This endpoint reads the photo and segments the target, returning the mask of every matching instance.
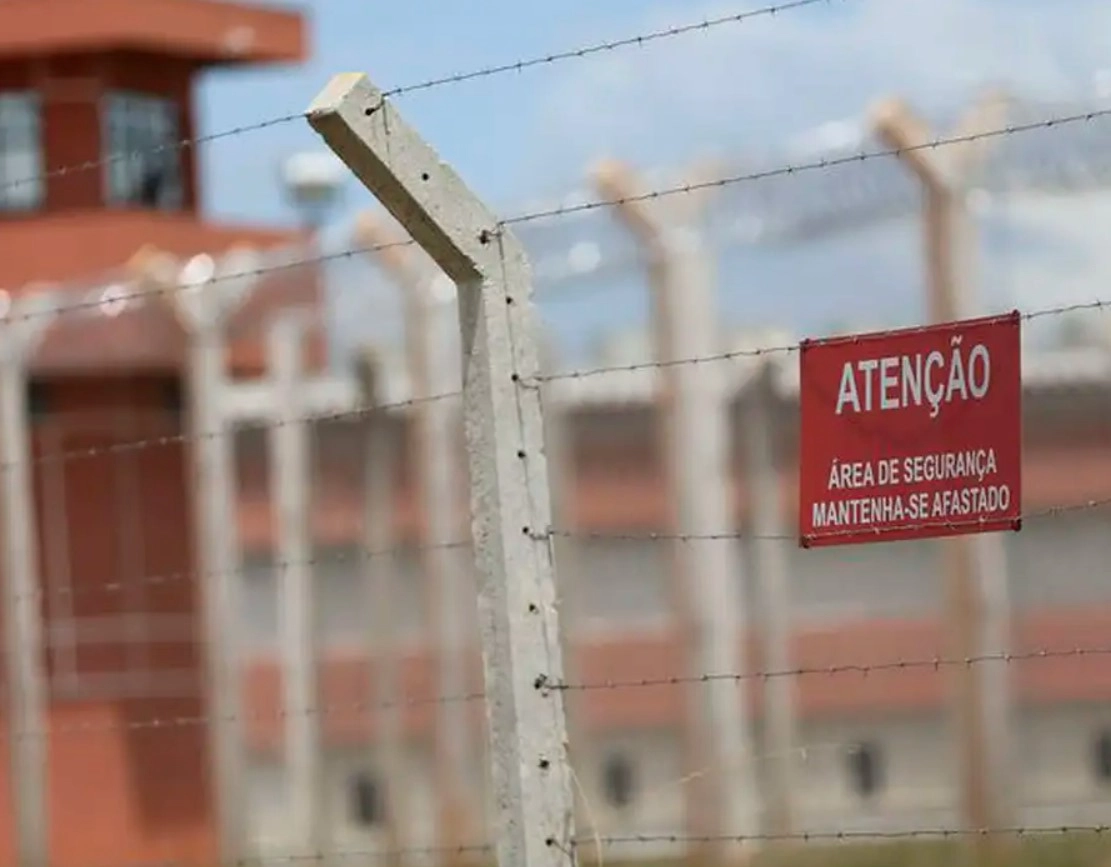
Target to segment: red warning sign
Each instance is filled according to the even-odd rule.
[[[1021,326],[1018,312],[1011,314],[910,329],[802,342],[800,357],[801,394],[799,531],[801,546],[808,547],[943,536],[1021,528]]]

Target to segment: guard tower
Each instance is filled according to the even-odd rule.
[[[31,364],[31,420],[35,467],[44,653],[49,682],[50,863],[59,867],[163,863],[211,866],[217,859],[206,733],[199,595],[194,565],[188,444],[183,442],[182,337],[167,314],[149,306],[134,312],[107,308],[58,320]],[[306,52],[306,25],[300,13],[251,3],[201,0],[0,0],[0,287],[15,296],[39,283],[87,297],[144,245],[184,257],[203,252],[216,256],[240,243],[263,249],[292,242],[292,232],[209,223],[199,212],[198,154],[180,142],[196,135],[193,89],[197,74],[210,67],[300,62]],[[0,865],[13,863],[13,818],[6,757],[0,760]],[[304,303],[315,290],[279,292],[285,303]]]
[[[8,287],[31,281],[81,277],[122,263],[143,242],[181,254],[216,251],[236,241],[275,241],[275,233],[248,228],[211,225],[199,217],[196,149],[174,145],[195,135],[193,86],[198,73],[211,67],[301,61],[305,50],[304,22],[299,14],[250,4],[205,0],[8,0],[0,4],[0,179],[0,278]]]

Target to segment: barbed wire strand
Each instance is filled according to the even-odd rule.
[[[319,863],[323,860],[371,859],[376,860],[395,859],[402,856],[436,856],[487,853],[493,851],[493,846],[487,842],[449,847],[437,846],[421,846],[398,848],[339,849],[308,853],[280,852],[260,852],[240,856],[229,862],[212,862],[219,867],[266,867],[270,864]],[[130,863],[130,867],[182,867],[182,861],[174,859]],[[120,861],[86,863],[83,867],[119,867]],[[48,863],[45,867],[59,867]]]
[[[774,834],[757,833],[740,835],[634,834],[601,838],[603,845],[625,845],[632,844],[742,842],[806,842],[883,841],[925,839],[963,839],[981,837],[1017,837],[1056,836],[1072,834],[1104,835],[1111,831],[1111,825],[1063,825],[1052,826],[1012,826],[992,829],[988,828],[963,829],[959,828],[929,828],[886,831],[882,830],[858,831],[849,830]],[[576,845],[592,844],[591,839],[576,840]]]
[[[455,391],[406,399],[308,415],[298,419],[274,418],[247,419],[228,423],[225,429],[195,433],[189,431],[147,437],[102,445],[55,451],[36,456],[30,463],[37,465],[60,463],[87,458],[115,455],[151,448],[200,442],[253,430],[267,431],[295,424],[325,424],[333,422],[346,422],[355,423],[379,413],[393,413],[438,401],[462,398],[462,392]],[[5,472],[21,462],[17,461],[0,462],[0,472]]]
[[[137,578],[57,587],[42,586],[28,598],[49,600],[59,598],[69,599],[96,594],[114,595],[139,587],[154,587],[195,580],[203,582],[210,578],[226,576],[227,572],[206,570],[182,570]],[[473,545],[468,538],[428,544],[402,544],[374,550],[352,545],[341,551],[315,555],[302,561],[279,560],[266,562],[267,568],[279,573],[295,566],[313,566],[362,563],[432,550],[463,550]],[[543,533],[533,533],[538,540],[558,536],[571,539],[610,540],[652,542],[679,541],[686,543],[729,540],[798,542],[798,536],[790,534],[755,534],[741,530],[716,534],[674,534],[665,532],[629,533],[602,531],[580,531],[553,529]],[[1058,517],[1078,511],[1111,506],[1111,497],[1063,505],[1024,513],[1013,520],[1026,521]],[[932,529],[939,525],[929,522],[886,529],[887,533],[910,529]],[[945,522],[941,525],[948,529],[963,528],[960,522]],[[971,527],[981,527],[982,521],[965,522]],[[241,566],[230,573],[235,576],[246,570]],[[851,534],[858,535],[865,531],[854,529]],[[27,598],[18,594],[15,599]]]
[[[183,570],[131,579],[123,579],[64,587],[42,587],[28,595],[18,594],[8,598],[16,600],[27,598],[48,600],[82,598],[94,595],[110,595],[121,594],[133,589],[167,586],[182,582],[204,582],[211,578],[225,576],[226,572],[206,570]],[[437,550],[457,550],[469,548],[472,544],[470,540],[456,540],[446,542],[423,544],[401,544],[381,549],[361,549],[341,551],[309,557],[302,561],[283,560],[267,561],[266,565],[276,576],[296,566],[314,567],[330,565],[370,563],[377,560]],[[248,567],[241,567],[231,571],[234,576],[248,571]]]
[[[786,2],[727,14],[611,40],[512,62],[494,65],[466,72],[438,77],[421,82],[397,87],[384,91],[384,97],[391,97],[508,73],[521,72],[528,69],[632,47],[642,47],[651,43],[697,32],[703,32],[726,25],[743,23],[758,17],[773,17],[780,13],[818,5],[832,5],[833,0],[793,0]]]
[[[864,677],[874,673],[920,670],[934,671],[995,663],[1009,664],[1094,657],[1099,658],[1111,655],[1111,646],[1094,645],[1059,648],[1046,647],[1009,653],[987,653],[969,657],[942,657],[902,658],[872,663],[847,663],[822,666],[804,666],[790,669],[650,678],[625,681],[604,681],[588,683],[564,683],[545,681],[537,685],[536,689],[581,692],[609,690],[655,688],[722,681],[741,682],[792,677],[838,677],[844,675]],[[63,723],[34,730],[62,734],[72,734],[124,730],[168,729],[200,726],[233,720],[249,722],[275,722],[302,715],[324,718],[338,716],[348,719],[354,714],[371,715],[379,711],[397,708],[403,709],[480,701],[486,699],[483,691],[475,691],[450,696],[414,696],[386,702],[369,700],[327,703],[307,710],[295,711],[282,707],[272,710],[228,716],[208,714],[188,715],[169,714],[141,720]],[[365,660],[373,667],[378,657],[370,653]]]
[[[873,843],[920,840],[949,840],[1009,837],[1026,840],[1058,838],[1068,836],[1102,837],[1111,832],[1111,825],[1087,824],[1064,824],[1049,826],[1011,826],[1000,828],[965,829],[944,827],[902,830],[853,830],[780,833],[757,833],[741,835],[635,834],[602,837],[602,844],[608,846],[709,843],[720,842]],[[329,849],[323,852],[260,852],[236,858],[230,867],[264,867],[269,864],[318,863],[322,860],[372,859],[383,860],[416,855],[434,856],[488,854],[494,851],[493,844],[484,842],[449,846],[385,847],[350,849]],[[176,861],[145,862],[137,867],[175,867]],[[578,849],[593,845],[589,838],[577,838],[571,845]]]
[[[749,347],[697,356],[662,360],[649,360],[539,375],[533,379],[538,383],[570,379],[584,379],[599,375],[712,363],[780,354],[798,353],[805,345],[832,345],[864,342],[883,339],[893,332],[910,333],[933,331],[959,330],[965,326],[960,320],[948,323],[915,325],[870,333],[840,335],[761,347]],[[1020,321],[1031,321],[1049,316],[1066,315],[1079,312],[1104,311],[1111,307],[1111,299],[1094,299],[1090,301],[1065,304],[1018,313]],[[981,321],[1008,321],[1013,314],[999,314],[995,316],[984,317]]]
[[[884,661],[873,663],[843,663],[815,666],[800,666],[786,669],[651,677],[647,678],[575,683],[550,682],[545,684],[546,688],[574,692],[652,688],[724,681],[728,682],[765,681],[774,679],[825,676],[856,675],[864,677],[877,673],[898,671],[929,670],[934,671],[995,663],[1011,664],[1021,662],[1105,656],[1111,654],[1111,646],[1075,646],[1059,648],[1040,648],[1023,651],[986,653],[962,657],[937,656]]]
[[[484,693],[472,692],[451,696],[428,696],[410,697],[388,702],[358,701],[326,704],[306,711],[294,711],[281,707],[275,710],[229,716],[211,714],[154,716],[147,719],[69,722],[46,726],[29,731],[16,731],[17,738],[45,733],[70,736],[122,731],[134,731],[191,728],[234,721],[249,723],[279,722],[296,716],[311,716],[320,718],[335,717],[350,719],[352,714],[370,716],[383,710],[441,706],[447,704],[467,703],[484,700]],[[204,695],[198,690],[197,694],[177,697],[187,699],[201,699]]]
[[[831,5],[834,0],[790,0],[780,3],[640,33],[628,37],[592,43],[578,47],[427,79],[383,90],[383,98],[390,98],[525,70],[633,47],[640,47],[667,39],[743,22],[760,17],[773,17],[777,14],[820,4]],[[16,188],[41,181],[100,169],[113,164],[141,157],[179,151],[305,119],[307,113],[300,111],[241,125],[210,134],[182,139],[156,146],[111,154],[102,158],[75,163],[0,184],[0,190]]]
[[[602,199],[520,214],[499,220],[492,230],[521,223],[566,216],[589,211],[687,194],[710,188],[731,186],[775,177],[795,175],[878,159],[895,158],[906,153],[1062,126],[1091,120],[1111,115],[1109,108],[1002,127],[981,132],[937,138],[912,146],[859,152],[855,154],[781,166],[761,171],[717,177],[708,180],[655,189],[630,196]],[[203,287],[228,281],[264,276],[269,273],[349,258],[391,248],[415,245],[412,238],[373,245],[354,246],[341,250],[225,274],[218,274],[204,282]],[[113,304],[124,304],[157,296],[170,296],[179,292],[194,291],[201,287],[189,285],[169,285],[114,295]],[[66,304],[55,310],[11,313],[6,319],[11,322],[101,308],[101,300],[85,300]]]
[[[265,430],[295,423],[355,422],[379,412],[399,412],[434,401],[461,399],[462,391],[451,391],[428,396],[408,398],[387,403],[342,409],[326,413],[316,413],[299,420],[275,418],[242,419],[227,425],[225,429],[198,433],[188,432],[151,436],[117,443],[56,451],[34,457],[30,463],[37,465],[76,460],[235,435],[238,431]],[[687,365],[700,365],[744,358],[797,352],[806,343],[853,343],[880,338],[890,332],[879,332],[874,334],[838,336],[760,348],[746,348],[671,360],[651,360],[539,375],[523,384],[537,387],[546,382],[583,379],[606,374],[614,374]],[[1105,310],[1111,306],[1111,299],[1097,299],[1092,301],[1060,305],[1019,313],[1020,318],[1025,321],[1083,311]],[[938,325],[912,326],[898,330],[904,333],[929,330],[959,329],[964,326],[960,321]],[[0,471],[7,471],[14,462],[0,462]],[[1001,321],[1007,320],[1011,313],[997,317]]]
[[[1111,833],[1111,825],[1085,824],[1064,824],[1048,826],[1011,826],[1000,828],[965,829],[944,827],[905,830],[839,831],[792,832],[779,834],[763,833],[736,835],[637,834],[602,837],[602,843],[607,846],[668,843],[677,844],[726,842],[766,842],[829,843],[870,842],[879,843],[897,841],[1011,837],[1026,840],[1057,838],[1067,836],[1101,837]],[[383,860],[416,855],[430,856],[488,854],[494,851],[493,844],[484,842],[447,846],[383,847],[351,849],[331,849],[321,852],[260,852],[236,858],[230,867],[264,867],[269,864],[318,863],[322,860],[372,859]],[[142,862],[138,867],[175,867],[175,861]],[[579,838],[571,843],[576,849],[593,845],[589,838]],[[97,867],[112,867],[105,863]]]
[[[897,158],[906,154],[1030,132],[1090,121],[1111,115],[1111,107],[1004,126],[978,132],[937,137],[914,145],[862,151],[845,155],[825,158],[746,173],[726,175],[612,199],[588,201],[533,212],[503,219],[500,224],[509,225],[565,216],[609,207],[651,201],[673,195],[682,194],[785,176],[795,175],[881,159]]]

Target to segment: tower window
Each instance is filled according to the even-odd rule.
[[[41,146],[41,106],[37,94],[18,92],[0,92],[0,213],[33,210],[41,205],[44,193],[43,162]]]
[[[373,775],[366,772],[360,772],[352,777],[350,783],[350,793],[351,813],[354,820],[358,825],[365,827],[372,827],[381,823],[385,816],[385,794],[379,780]]]
[[[179,110],[176,102],[163,97],[127,92],[116,92],[107,96],[104,109],[107,199],[110,204],[125,205],[154,209],[175,209],[181,207],[183,196],[181,164]]]
[[[628,806],[634,798],[636,785],[634,764],[628,757],[622,754],[615,754],[608,757],[605,761],[602,768],[602,781],[604,796],[611,807],[621,808]]]
[[[1111,730],[1104,730],[1098,734],[1094,744],[1094,768],[1097,779],[1102,783],[1111,784]]]
[[[852,748],[847,755],[847,770],[850,786],[860,796],[866,798],[875,795],[883,785],[883,762],[882,751],[876,744],[868,743],[861,743]]]

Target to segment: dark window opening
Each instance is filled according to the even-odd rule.
[[[44,418],[50,413],[50,389],[48,384],[42,380],[30,379],[27,385],[27,412],[31,421],[36,421]]]
[[[1111,783],[1111,731],[1102,731],[1095,740],[1094,757],[1095,769],[1097,777],[1101,782]]]
[[[607,758],[602,769],[602,780],[604,795],[608,804],[613,807],[620,808],[628,806],[634,798],[636,785],[635,770],[632,762],[626,755],[616,754]]]
[[[184,406],[184,388],[180,379],[176,378],[172,378],[167,380],[162,388],[163,393],[164,407],[168,412],[174,415],[179,415],[183,412]]]
[[[857,745],[850,750],[847,759],[847,768],[851,787],[860,797],[869,797],[875,795],[883,786],[883,767],[882,752],[877,745],[869,743],[863,743]]]
[[[355,822],[363,827],[372,827],[381,823],[385,816],[385,793],[381,784],[374,776],[363,771],[352,778],[350,786],[351,811]]]

